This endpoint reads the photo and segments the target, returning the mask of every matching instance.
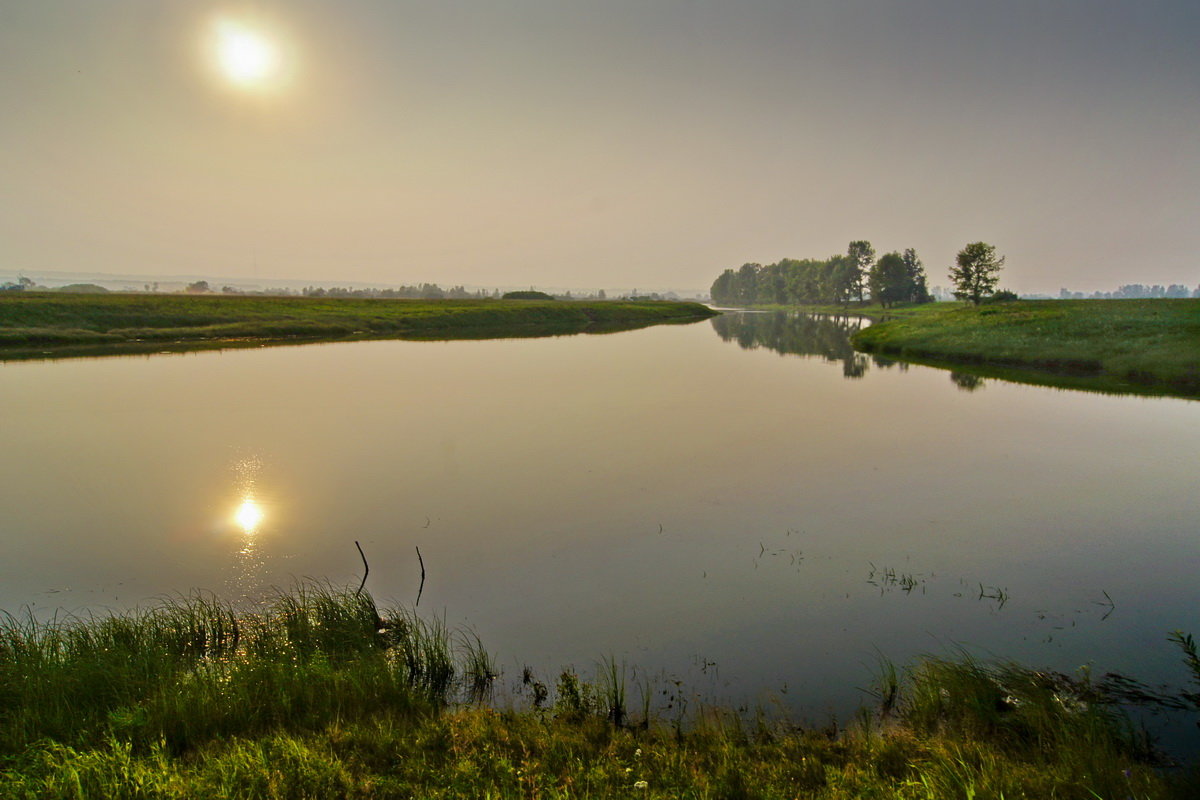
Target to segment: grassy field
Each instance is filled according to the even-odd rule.
[[[418,301],[414,300],[147,294],[81,295],[13,292],[0,294],[0,359],[83,353],[132,352],[179,347],[231,346],[302,340],[364,338],[467,338],[550,335],[579,332],[600,332],[707,318],[714,313],[701,304],[689,303],[610,301],[594,302],[471,300]]]
[[[0,624],[0,797],[11,798],[742,798],[1058,798],[1062,799],[1197,797],[1195,770],[1162,770],[1144,741],[1086,674],[1077,678],[961,658],[927,659],[902,672],[884,667],[876,678],[877,704],[849,725],[805,728],[702,706],[685,718],[658,719],[646,703],[627,708],[623,669],[610,662],[591,683],[566,670],[548,686],[527,670],[514,698],[502,706],[487,702],[497,675],[479,640],[399,609],[380,609],[369,595],[307,583],[279,595],[268,607],[247,615],[204,595],[177,599],[140,613],[47,622],[7,617]]]
[[[959,303],[940,303],[899,309],[853,308],[839,311],[871,317],[882,321],[855,334],[853,341],[856,349],[927,364],[1029,383],[1110,392],[1200,397],[1200,299],[1171,300],[1045,300],[1002,303],[977,307]],[[831,309],[806,309],[828,313]]]

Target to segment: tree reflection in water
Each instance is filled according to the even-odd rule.
[[[897,367],[906,371],[907,364],[878,356],[870,356],[855,351],[849,338],[867,323],[863,318],[852,316],[823,316],[781,311],[764,313],[726,313],[711,320],[714,329],[724,341],[735,341],[744,349],[766,348],[784,354],[821,358],[829,363],[841,363],[844,377],[854,379],[863,377],[871,364],[879,368]]]
[[[985,381],[982,377],[972,374],[956,372],[951,372],[950,377],[955,386],[961,390],[968,392],[974,392],[985,387]]]

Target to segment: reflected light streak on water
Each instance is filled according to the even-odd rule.
[[[246,535],[251,541],[265,515],[260,505],[252,496],[246,496],[235,515],[235,519]]]
[[[239,601],[255,601],[261,597],[265,570],[265,560],[261,549],[260,534],[261,526],[266,517],[266,511],[257,498],[257,478],[262,466],[262,460],[256,456],[239,460],[233,467],[236,476],[236,486],[242,500],[231,518],[240,534],[240,546],[235,554],[236,566],[228,583],[230,589]]]

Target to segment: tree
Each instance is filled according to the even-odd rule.
[[[861,284],[861,276],[857,275],[856,267],[848,256],[837,255],[828,259],[820,294],[829,302],[844,305],[848,304],[851,296]]]
[[[780,304],[785,302],[785,283],[784,268],[777,264],[771,264],[760,268],[758,275],[757,288],[757,302],[761,304]]]
[[[909,301],[916,303],[927,303],[935,301],[928,288],[925,274],[922,263],[913,248],[907,248],[902,255],[910,285],[910,294]]]
[[[882,255],[869,271],[867,281],[871,296],[885,308],[893,304],[910,300],[912,293],[912,289],[907,267],[899,253],[893,252]]]
[[[530,290],[511,291],[504,294],[501,299],[508,300],[553,300],[554,298],[547,293],[532,289]]]
[[[860,302],[864,299],[865,283],[868,273],[875,260],[875,252],[869,241],[863,240],[849,242],[847,256],[851,270],[850,277],[852,290],[857,296]]]
[[[758,279],[761,265],[757,263],[747,263],[742,265],[736,273],[737,279],[737,302],[743,305],[752,305],[758,301]]]
[[[933,300],[928,290],[924,271],[921,262],[914,249],[908,248],[903,253],[893,252],[881,256],[868,273],[868,285],[872,298],[880,303],[884,308],[897,303],[925,303]]]
[[[955,286],[954,296],[961,300],[969,300],[975,305],[979,305],[982,299],[992,294],[999,280],[999,272],[1005,261],[1005,257],[997,256],[995,247],[982,241],[966,245],[956,256],[956,265],[950,268],[949,276]]]
[[[736,275],[732,269],[726,269],[714,282],[710,290],[710,295],[714,303],[725,305],[736,302]],[[602,295],[599,299],[605,299]]]

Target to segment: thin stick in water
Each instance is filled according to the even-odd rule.
[[[355,544],[359,552],[364,565],[364,574],[360,586],[356,592],[356,595],[360,595],[365,585],[365,582],[369,573],[369,565],[359,542],[356,539]]]
[[[418,546],[416,550],[421,570],[421,579],[418,593],[416,601],[414,604],[414,610],[419,603],[423,590],[426,575],[422,557]]]

